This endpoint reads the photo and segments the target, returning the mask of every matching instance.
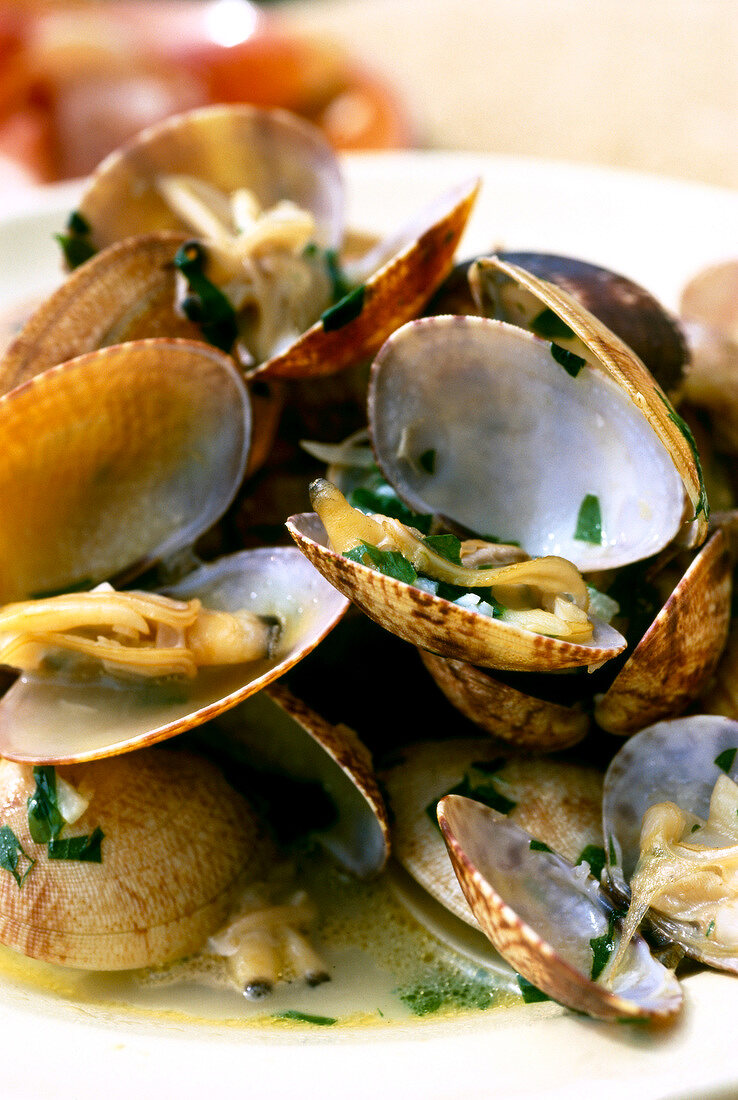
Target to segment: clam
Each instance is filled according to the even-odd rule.
[[[222,924],[245,880],[261,875],[271,851],[250,808],[210,762],[188,751],[149,749],[128,756],[58,769],[36,769],[0,760],[0,805],[2,809],[4,857],[0,883],[0,941],[36,959],[89,970],[118,970],[157,965],[200,949],[208,936]],[[52,842],[32,838],[29,807],[41,784],[49,782],[48,771],[59,803],[62,787],[82,804]]]
[[[552,254],[523,252],[500,252],[497,257],[502,262],[524,270],[537,279],[559,287],[623,341],[645,365],[667,394],[678,394],[689,357],[686,340],[680,324],[646,289],[625,276],[580,259]],[[469,264],[470,297],[480,314],[524,327],[540,336],[559,341],[564,347],[573,336],[555,312],[546,307],[542,309],[540,301],[525,294],[514,284],[495,275],[492,268],[483,262]]]
[[[738,910],[738,832],[736,825],[738,810],[738,722],[721,716],[697,715],[651,725],[630,739],[615,756],[607,772],[603,802],[603,824],[610,882],[620,897],[632,900],[625,927],[628,934],[647,915],[651,924],[691,956],[716,968],[738,971],[738,937],[736,921]]]
[[[389,854],[389,818],[368,750],[349,726],[329,722],[298,698],[281,683],[274,683],[238,706],[225,712],[217,721],[217,731],[226,734],[224,748],[227,758],[244,764],[258,776],[261,772],[286,774],[302,783],[319,786],[331,809],[330,817],[315,832],[320,844],[348,871],[361,877],[376,875],[384,868]],[[212,750],[214,733],[211,728],[206,736]]]
[[[498,808],[508,819],[530,832],[540,844],[554,850],[575,863],[586,860],[598,870],[603,866],[601,815],[602,775],[596,768],[538,757],[519,757],[483,739],[466,739],[416,743],[402,748],[396,760],[381,773],[393,818],[392,836],[394,857],[420,886],[459,919],[477,928],[477,922],[457,883],[436,822],[436,804],[449,793],[461,793]]]
[[[560,553],[585,571],[610,568],[650,556],[669,544],[682,529],[686,487],[694,508],[694,520],[684,538],[701,543],[706,531],[705,498],[691,436],[639,360],[613,335],[555,287],[532,280],[541,303],[559,313],[576,335],[576,352],[503,323],[477,317],[430,317],[403,326],[384,346],[373,366],[369,397],[369,418],[376,458],[386,478],[415,512],[444,514],[470,530],[518,540],[530,554]],[[509,278],[533,280],[524,273],[500,264]],[[545,418],[535,415],[538,407],[548,410]]]
[[[322,518],[312,513],[291,516],[286,527],[307,559],[332,583],[372,619],[407,641],[441,655],[492,667],[523,670],[564,668],[598,664],[620,652],[626,642],[616,630],[586,617],[587,592],[582,579],[569,562],[555,556],[481,570],[458,568],[428,547],[413,530],[387,517],[368,517],[354,510],[335,487],[320,479],[311,488],[312,501]],[[417,587],[415,566],[454,584],[485,585],[509,605],[509,622],[493,617],[492,603],[485,614]],[[391,558],[393,573],[371,567],[362,558],[377,560],[376,554],[399,555]],[[395,570],[399,557],[406,563]],[[354,550],[353,560],[344,554]],[[331,526],[330,536],[322,523]],[[404,556],[414,556],[414,565]]]
[[[652,957],[643,939],[633,937],[628,943],[622,965],[610,981],[603,980],[607,959],[614,953],[619,936],[618,921],[612,905],[594,879],[552,851],[543,850],[530,835],[497,811],[465,797],[452,794],[441,800],[437,816],[461,887],[480,925],[502,956],[527,980],[550,997],[574,1009],[605,1020],[668,1018],[680,1011],[682,993],[673,974]]]
[[[72,230],[92,252],[129,236],[174,231],[194,237],[177,263],[181,274],[178,309],[199,323],[206,337],[232,353],[263,380],[315,378],[336,372],[372,354],[395,327],[415,314],[447,272],[479,186],[476,180],[455,189],[397,235],[341,267],[337,255],[343,241],[343,191],[337,158],[318,131],[284,112],[234,105],[201,109],[177,116],[149,129],[99,165],[72,219]]]
[[[133,577],[155,561],[181,553],[225,511],[241,481],[248,454],[250,413],[245,386],[229,357],[201,343],[150,340],[113,346],[55,367],[0,399],[0,436],[4,442],[1,480],[13,520],[5,526],[0,598],[5,605],[4,659],[24,671],[0,704],[0,745],[3,756],[29,762],[85,761],[158,741],[208,719],[281,675],[318,642],[344,612],[347,603],[292,550],[249,550],[199,567],[166,589],[166,598],[145,593],[90,591],[108,578]]]

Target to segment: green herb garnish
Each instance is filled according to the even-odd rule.
[[[12,874],[19,888],[21,888],[27,876],[36,862],[23,848],[17,836],[9,826],[3,825],[0,829],[0,868]],[[19,862],[25,859],[29,863],[21,875],[19,868]]]
[[[365,295],[365,287],[361,285],[348,293],[333,306],[322,313],[321,318],[324,331],[329,332],[339,330],[357,318],[363,310]]]
[[[55,238],[61,247],[68,267],[72,271],[96,254],[96,250],[90,239],[91,227],[84,217],[77,211],[73,211],[70,215],[66,227],[66,233],[54,234]]]
[[[614,939],[614,927],[615,917],[613,916],[609,919],[608,930],[602,936],[591,939],[589,942],[593,958],[590,978],[594,981],[601,975],[615,946]]]
[[[443,794],[434,799],[426,808],[426,812],[432,823],[437,824],[437,818],[436,807],[441,798],[451,795],[460,795],[481,803],[506,816],[516,807],[517,803],[508,798],[490,782],[478,782],[466,772],[461,781]]]
[[[611,866],[617,866],[617,855],[614,844],[614,837],[610,834],[609,841],[609,862]]]
[[[715,921],[713,918],[710,922],[706,930],[705,935],[708,939],[714,930],[715,925]]]
[[[575,332],[550,308],[546,307],[534,318],[529,323],[531,331],[540,337],[554,341],[575,338]]]
[[[586,364],[586,360],[582,357],[562,347],[554,342],[551,345],[551,354],[555,361],[561,365],[571,377],[576,378],[582,369]]]
[[[274,1014],[274,1018],[308,1023],[319,1026],[331,1026],[337,1024],[337,1018],[319,1015],[308,1014],[297,1010],[286,1010],[285,1012]]]
[[[461,542],[458,537],[452,534],[440,534],[436,535],[429,535],[423,538],[423,543],[436,553],[453,564],[461,565]]]
[[[55,767],[51,766],[35,766],[32,772],[37,786],[27,802],[28,812],[28,825],[34,843],[44,844],[59,836],[65,822],[58,808]]]
[[[551,998],[537,987],[521,975],[517,974],[517,982],[525,1004],[550,1000]]]
[[[98,825],[91,834],[65,838],[56,837],[48,841],[48,859],[98,863],[102,862],[101,843],[105,835]]]
[[[696,466],[700,491],[699,499],[695,509],[694,518],[698,518],[700,513],[704,513],[705,519],[709,518],[709,505],[700,457],[692,431],[686,421],[676,412],[671,404],[660,390],[655,390],[668,411],[668,417],[678,428],[688,443]]]
[[[417,572],[409,561],[398,551],[383,551],[372,545],[362,541],[360,545],[345,552],[343,556],[352,561],[365,565],[370,565],[384,575],[412,585],[417,579]]]
[[[208,279],[204,273],[207,256],[204,248],[198,241],[192,240],[183,244],[174,257],[174,265],[185,277],[190,293],[182,302],[182,308],[187,318],[198,325],[209,343],[223,351],[230,352],[238,333],[238,329],[235,310],[224,293]]]
[[[307,259],[320,258],[325,264],[331,284],[331,299],[334,304],[347,295],[352,289],[351,284],[346,277],[341,266],[339,256],[335,249],[323,249],[314,242],[310,242],[303,251],[303,256]]]
[[[728,775],[734,762],[738,749],[734,748],[730,748],[725,750],[716,757],[714,761],[715,765]]]
[[[692,834],[699,830],[702,826],[698,823],[694,823],[690,831]],[[738,809],[736,812],[737,812],[738,815]]]
[[[553,854],[553,850],[545,843],[534,838],[530,842],[529,847],[531,851],[539,851]]]
[[[574,537],[577,540],[599,545],[602,543],[602,522],[600,502],[598,496],[591,494],[586,494],[579,509]]]
[[[582,851],[576,861],[577,865],[581,864],[585,862],[589,865],[592,876],[599,881],[606,862],[606,855],[603,848],[593,845],[587,845]]]
[[[392,486],[382,478],[378,471],[373,471],[370,484],[358,486],[352,490],[348,497],[350,505],[368,514],[378,513],[399,520],[407,525],[412,526],[423,534],[428,534],[434,516],[415,513],[400,500]]]

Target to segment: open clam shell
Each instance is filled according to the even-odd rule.
[[[682,994],[674,975],[652,957],[643,939],[631,940],[625,965],[616,975],[611,989],[593,979],[599,968],[598,954],[616,941],[612,908],[593,879],[577,873],[567,861],[532,844],[530,835],[492,809],[457,794],[442,799],[438,811],[439,821],[458,879],[479,923],[497,950],[521,975],[552,998],[572,1008],[602,1019],[668,1018],[680,1010]]]
[[[531,555],[558,554],[585,570],[609,568],[651,555],[671,541],[682,526],[685,497],[672,457],[657,437],[631,394],[604,372],[581,363],[574,376],[554,357],[552,344],[506,323],[479,317],[429,317],[407,324],[385,343],[373,365],[369,393],[369,421],[376,458],[386,478],[415,512],[443,514],[473,531],[520,543]],[[596,530],[579,530],[584,501],[597,501],[600,522]]]
[[[29,832],[28,801],[35,788],[32,769],[0,761],[0,802],[5,829],[12,829],[25,854],[19,861],[18,873],[26,875],[21,889],[8,871],[0,875],[0,941],[29,956],[62,965],[95,970],[117,970],[156,965],[196,951],[225,918],[244,879],[263,873],[262,864],[270,852],[251,809],[209,761],[182,750],[149,750],[138,754],[60,770],[57,777],[70,783],[90,801],[87,808],[73,826],[65,826],[61,837],[88,836],[101,829],[100,862],[49,858],[45,844],[35,844]]]
[[[76,683],[63,678],[24,676],[0,700],[0,755],[22,762],[64,763],[93,760],[151,745],[206,722],[271,683],[309,653],[335,625],[347,608],[347,601],[324,580],[295,548],[265,548],[236,553],[199,568],[164,593],[178,600],[200,599],[204,607],[236,614],[243,609],[278,623],[278,641],[270,656],[248,663],[200,669],[194,680],[122,683],[103,678],[93,683]]]
[[[698,696],[715,670],[725,647],[730,623],[730,604],[732,564],[724,534],[718,530],[701,549],[653,622],[609,688],[596,702],[594,716],[598,724],[609,732],[626,735],[662,719],[679,714]]]
[[[569,330],[565,336],[557,334],[554,344],[571,351],[611,377],[643,414],[671,457],[694,509],[693,518],[681,536],[687,545],[698,545],[703,541],[707,530],[708,508],[704,483],[694,439],[686,423],[675,411],[661,388],[632,349],[563,289],[536,276],[519,266],[492,257],[479,260],[475,266],[477,278],[485,285],[494,284],[502,294],[508,284],[522,300],[524,309],[535,303],[555,316]]]
[[[346,870],[361,877],[376,875],[384,868],[389,854],[390,834],[388,814],[373,768],[370,753],[353,731],[343,724],[331,724],[294,695],[282,683],[275,683],[219,718],[217,727],[228,735],[226,750],[240,760],[242,754],[249,767],[285,774],[304,782],[318,783],[335,809],[335,819],[315,834],[318,841]]]
[[[644,288],[625,276],[580,259],[548,253],[518,252],[500,252],[497,257],[503,262],[524,270],[536,278],[558,286],[596,317],[636,354],[667,393],[678,392],[689,356],[685,337],[677,320]],[[476,303],[482,315],[497,318],[536,331],[531,325],[541,315],[540,302],[529,303],[532,308],[528,315],[521,312],[519,299],[508,300],[504,284],[489,277],[484,268],[474,265],[472,281]]]
[[[381,772],[393,818],[393,853],[398,862],[432,897],[461,920],[477,928],[477,922],[460,889],[436,823],[436,806],[440,799],[453,792],[465,791],[469,797],[503,806],[509,819],[531,833],[537,840],[575,863],[587,858],[601,868],[603,861],[601,818],[602,775],[594,768],[537,757],[517,757],[483,739],[415,743],[401,749],[399,761]]]
[[[584,738],[590,726],[590,716],[579,705],[567,706],[534,696],[503,682],[482,669],[466,662],[442,657],[420,649],[421,660],[447,699],[465,716],[492,736],[517,748],[543,752],[559,751],[576,744]]]
[[[679,843],[687,846],[687,858],[693,861],[696,879],[685,879],[682,914],[661,911],[657,895],[648,912],[650,922],[695,958],[721,969],[738,971],[738,951],[733,940],[720,941],[720,930],[705,929],[701,905],[721,897],[718,874],[700,878],[699,850],[708,855],[721,849],[736,851],[736,837],[708,824],[715,785],[726,777],[738,782],[738,722],[718,715],[696,715],[653,724],[629,740],[612,760],[606,776],[603,800],[603,824],[610,882],[621,897],[630,898],[629,885],[638,867],[641,853],[641,827],[645,813],[656,804],[673,803],[685,817],[688,840]],[[731,856],[727,856],[725,879],[727,892],[719,903],[731,911]],[[678,893],[681,888],[675,872],[674,889]],[[698,819],[699,823],[689,828],[689,821]],[[713,926],[719,922],[716,908]],[[700,839],[704,831],[704,847]]]
[[[240,105],[202,107],[170,118],[147,129],[99,164],[77,208],[91,228],[91,243],[98,250],[129,236],[163,230],[188,231],[160,194],[158,183],[164,175],[195,175],[227,196],[240,189],[250,189],[264,209],[286,198],[316,216],[318,245],[336,249],[343,235],[343,187],[336,155],[317,129],[287,112]]]
[[[300,550],[324,577],[379,625],[414,645],[438,654],[479,665],[513,670],[542,671],[603,663],[622,650],[626,642],[619,633],[605,623],[595,622],[593,636],[589,642],[571,642],[539,634],[460,606],[342,556],[330,549],[325,529],[314,512],[291,516],[286,525]]]
[[[349,277],[357,282],[356,289],[344,301],[344,317],[340,312],[343,307],[340,302],[328,316],[324,316],[282,354],[274,356],[254,371],[253,376],[263,379],[313,379],[336,373],[353,364],[370,358],[395,329],[418,314],[434,289],[448,272],[479,188],[479,180],[473,180],[460,185],[441,198],[397,236],[369,251],[362,261],[348,268]]]
[[[231,502],[242,479],[249,450],[251,413],[246,388],[229,357],[198,342],[151,340],[110,347],[55,367],[0,399],[0,481],[7,515],[0,536],[0,603],[22,600],[44,593],[92,587],[104,579],[139,569],[188,545],[219,518]]]

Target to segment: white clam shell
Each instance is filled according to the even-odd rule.
[[[519,542],[532,555],[560,554],[585,571],[613,567],[652,555],[672,540],[682,524],[685,498],[681,480],[668,453],[628,394],[607,375],[585,365],[574,378],[552,357],[551,344],[507,324],[478,317],[434,317],[412,322],[395,333],[381,350],[373,366],[369,394],[370,425],[376,456],[385,476],[415,511],[441,513],[477,532]],[[591,543],[575,537],[580,506],[587,495],[598,497],[602,515],[602,543]],[[432,474],[426,469],[421,456],[434,454]]]

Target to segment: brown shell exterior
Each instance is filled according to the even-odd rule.
[[[397,766],[386,771],[382,777],[393,814],[393,849],[395,857],[415,880],[456,916],[475,927],[477,922],[461,894],[439,834],[426,812],[428,803],[439,799],[460,782],[473,762],[501,757],[501,766],[495,774],[501,781],[501,793],[516,803],[508,818],[567,859],[577,863],[586,845],[602,846],[601,806],[603,777],[597,770],[568,762],[532,757],[516,757],[484,740],[463,740],[418,743],[406,747]]]
[[[459,196],[454,194],[450,207],[409,245],[398,253],[365,282],[361,313],[337,330],[327,332],[321,319],[282,354],[255,369],[251,377],[290,379],[318,378],[335,373],[372,356],[395,329],[418,314],[429,297],[450,270],[455,252],[480,187],[477,181]]]
[[[91,799],[86,812],[73,826],[66,826],[61,836],[83,835],[102,828],[102,863],[49,860],[45,845],[33,843],[28,828],[27,801],[35,786],[31,769],[0,762],[0,820],[12,829],[27,853],[36,860],[20,890],[10,872],[0,872],[0,941],[31,957],[75,968],[117,970],[155,965],[195,952],[227,916],[235,890],[246,877],[258,872],[267,851],[251,809],[210,762],[183,751],[146,750],[135,755],[61,769],[58,773]]]
[[[496,679],[484,670],[466,662],[441,657],[427,651],[419,650],[421,660],[447,699],[465,716],[492,736],[519,748],[545,752],[554,752],[570,747],[583,739],[589,727],[589,718],[580,708],[564,706],[528,695]]]
[[[458,838],[459,824],[469,804],[480,814],[487,815],[494,812],[458,796],[451,795],[441,801],[438,810],[439,823],[457,876],[464,893],[481,927],[499,953],[524,977],[549,996],[573,1009],[603,1020],[634,1018],[671,1017],[680,1006],[672,1001],[661,1008],[646,1009],[609,991],[605,987],[590,980],[567,963],[559,954],[510,908],[469,858]]]
[[[174,255],[187,237],[171,233],[125,240],[100,253],[75,270],[57,290],[34,312],[0,361],[0,392],[4,392],[51,367],[104,346],[141,338],[163,336],[202,340],[202,333],[196,325],[174,313],[175,285]]]
[[[732,577],[732,566],[725,535],[719,530],[705,544],[608,690],[597,702],[594,714],[596,722],[610,733],[629,735],[660,720],[678,715],[698,696],[715,670],[725,646],[729,630]]]
[[[682,429],[680,421],[664,392],[636,354],[618,337],[561,288],[536,277],[522,268],[493,257],[478,262],[521,285],[560,317],[580,338],[595,356],[599,364],[628,395],[634,404],[643,414],[670,455],[694,508],[693,522],[684,534],[684,544],[692,546],[701,544],[707,535],[707,523],[702,476],[692,444]]]
[[[322,526],[313,513],[290,517],[286,526],[299,548],[326,579],[378,624],[406,641],[440,655],[480,665],[515,671],[545,671],[600,663],[611,658],[618,650],[575,644],[523,630],[509,624],[475,613],[336,554],[318,541]]]

